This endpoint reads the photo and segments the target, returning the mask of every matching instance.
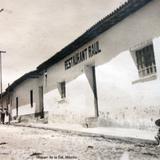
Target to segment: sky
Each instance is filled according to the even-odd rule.
[[[0,0],[0,9],[4,7],[4,12],[0,12],[0,50],[4,50],[7,52],[2,55],[3,87],[3,91],[7,86],[9,82],[10,84],[15,80],[20,77],[24,74],[34,69],[43,62],[52,56],[83,33],[89,28],[101,19],[107,15],[119,6],[123,4],[127,0],[60,0]]]

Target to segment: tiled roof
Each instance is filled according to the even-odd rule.
[[[81,47],[88,42],[92,40],[102,33],[108,30],[115,25],[127,17],[141,8],[152,0],[128,0],[128,1],[114,11],[110,14],[104,18],[94,25],[83,34],[75,40],[61,50],[46,61],[38,66],[37,69],[37,70],[41,71],[48,68],[49,67],[58,62],[75,51],[76,50]]]

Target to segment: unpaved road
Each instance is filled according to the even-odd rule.
[[[143,144],[136,144],[113,140],[109,140],[102,138],[94,137],[84,137],[73,135],[69,135],[65,133],[56,132],[47,130],[28,128],[19,127],[7,126],[0,125],[0,160],[50,160],[54,159],[65,160],[160,160],[160,148],[159,146]]]

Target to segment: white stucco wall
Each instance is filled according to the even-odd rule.
[[[69,122],[73,122],[73,118],[75,122],[83,122],[84,118],[87,117],[93,117],[94,115],[94,101],[92,92],[85,74],[82,74],[74,80],[72,81],[67,83],[66,88],[66,92],[67,96],[63,101],[61,98],[58,89],[56,89],[45,94],[44,99],[44,106],[45,111],[49,111],[49,121],[56,122],[62,121]]]
[[[15,116],[16,114],[16,97],[18,97],[18,115],[22,115],[33,114],[37,112],[38,112],[39,106],[39,94],[38,90],[39,82],[38,80],[34,78],[35,79],[27,79],[20,84],[16,87],[14,89],[12,93],[12,105],[11,103],[12,116]],[[30,90],[33,90],[33,107],[31,107],[30,100]]]
[[[34,114],[36,109],[36,103],[33,103],[33,107],[32,108],[30,104],[28,104],[19,106],[18,112],[19,114],[18,115],[20,116],[25,115]],[[12,117],[16,116],[16,109],[12,109]]]
[[[47,71],[47,78],[44,89],[44,104],[45,110],[50,110],[49,117],[53,121],[68,121],[72,120],[73,124],[76,121],[80,121],[86,117],[94,116],[94,109],[93,94],[84,73],[85,66],[90,65],[96,65],[96,74],[97,82],[98,100],[100,115],[103,125],[114,125],[138,127],[154,126],[154,121],[159,115],[159,110],[160,104],[159,99],[160,85],[159,81],[160,71],[160,56],[159,52],[160,50],[159,46],[160,42],[159,38],[154,38],[160,36],[160,9],[159,11],[160,4],[160,0],[155,0],[113,27],[79,49],[79,52],[95,41],[99,41],[101,51],[98,55],[94,56],[67,70],[64,67],[64,61],[72,56],[70,56],[49,68]],[[138,72],[132,58],[131,54],[128,50],[136,46],[140,46],[148,40],[152,41],[153,40],[157,70],[157,79],[148,82],[132,84],[135,81],[139,79]],[[60,101],[60,95],[57,88],[57,83],[61,82],[66,80],[66,89],[67,96],[65,101]]]
[[[97,79],[98,93],[99,103],[100,117],[106,120],[105,124],[114,125],[126,126],[139,127],[148,127],[146,126],[153,127],[154,125],[154,121],[159,118],[160,114],[160,78],[158,74],[157,79],[155,80],[148,81],[132,84],[134,81],[139,79],[137,69],[130,52],[126,51],[121,53],[116,57],[112,59],[109,63],[96,67]],[[159,73],[160,66],[159,68],[160,62],[159,52],[160,46],[160,38],[153,39],[156,61],[156,65]]]

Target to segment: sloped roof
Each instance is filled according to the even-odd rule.
[[[8,90],[11,91],[12,90],[17,86],[26,80],[30,78],[38,78],[41,74],[36,71],[38,70],[34,70],[34,71],[29,72],[25,74],[13,82],[6,90],[7,92]]]
[[[7,92],[8,90],[10,91],[27,79],[32,78],[37,78],[41,75],[40,72],[49,67],[53,65],[72,53],[76,50],[81,47],[88,42],[92,40],[102,33],[108,30],[115,25],[127,17],[141,8],[151,1],[154,1],[152,0],[128,0],[128,1],[114,11],[110,14],[105,17],[94,25],[79,37],[72,42],[54,55],[43,63],[38,66],[36,70],[30,72],[25,74],[21,77],[13,82],[6,90]]]
[[[115,25],[127,17],[141,8],[151,1],[153,0],[128,0],[128,1],[118,8],[117,9],[94,25],[79,37],[72,42],[54,55],[43,63],[38,66],[37,69],[37,70],[41,71],[48,68],[61,60],[72,53],[76,50],[81,47],[88,42],[92,40],[102,33],[108,30]]]

